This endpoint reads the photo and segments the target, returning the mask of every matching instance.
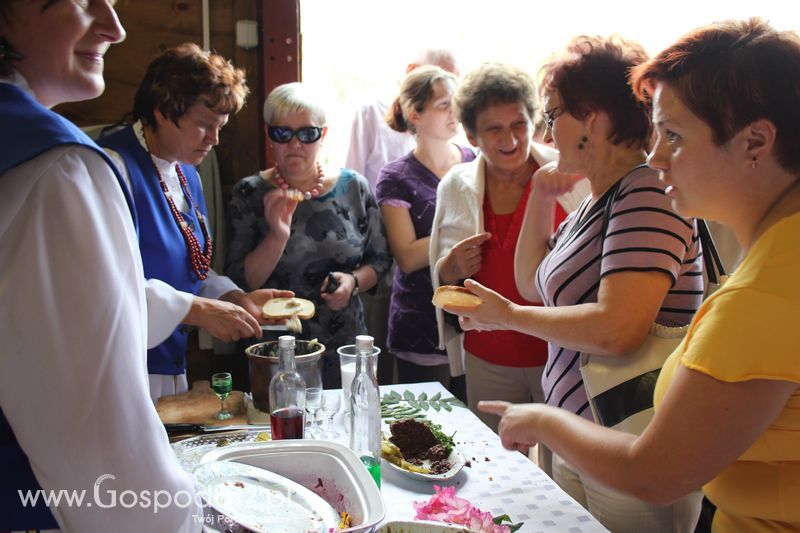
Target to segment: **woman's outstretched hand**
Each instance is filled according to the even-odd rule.
[[[548,408],[542,404],[533,403],[527,404],[514,404],[504,401],[480,401],[477,408],[483,412],[497,415],[501,417],[498,429],[502,444],[506,449],[527,453],[529,448],[537,443],[537,424],[541,411]]]

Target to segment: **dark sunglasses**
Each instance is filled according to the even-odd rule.
[[[323,127],[312,126],[302,127],[296,130],[283,126],[269,126],[267,130],[269,138],[273,141],[280,144],[288,144],[295,135],[301,144],[311,144],[316,142],[321,138],[323,131]]]

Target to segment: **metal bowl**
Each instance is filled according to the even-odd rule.
[[[250,386],[254,406],[264,412],[270,413],[268,390],[271,379],[277,372],[279,361],[277,350],[277,341],[268,341],[249,346],[245,351],[248,361]],[[295,349],[295,363],[298,373],[303,377],[307,384],[319,381],[321,374],[321,359],[326,349],[325,345],[315,340],[296,340]]]

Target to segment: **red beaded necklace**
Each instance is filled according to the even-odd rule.
[[[213,251],[213,243],[206,225],[205,218],[195,203],[187,185],[186,179],[179,165],[176,162],[175,166],[181,187],[200,224],[205,243],[205,251],[201,250],[198,240],[183,216],[175,205],[171,193],[160,172],[151,152],[145,136],[145,144],[152,161],[163,192],[173,217],[179,228],[189,252],[193,271],[199,280],[205,280],[211,267],[211,263]]]
[[[281,189],[301,195],[304,199],[308,200],[318,197],[324,185],[324,173],[321,164],[317,161],[317,179],[313,188],[309,191],[304,192],[290,186],[280,174],[278,166],[273,167],[273,178],[277,183]]]

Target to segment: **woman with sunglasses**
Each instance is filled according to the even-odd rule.
[[[211,267],[213,241],[208,228],[206,204],[199,176],[195,169],[219,140],[219,130],[227,123],[229,115],[240,110],[248,93],[242,69],[237,69],[221,56],[203,51],[195,44],[186,43],[163,53],[150,63],[135,96],[132,124],[98,141],[115,161],[130,187],[139,220],[139,240],[147,281],[149,336],[148,364],[151,398],[155,403],[160,396],[182,393],[188,389],[186,374],[187,329],[178,325],[201,327],[217,338],[228,341],[261,336],[262,306],[270,297],[291,295],[285,291],[254,291],[246,294],[228,278],[217,274]]]
[[[336,348],[353,342],[355,335],[367,333],[359,291],[369,291],[386,274],[391,262],[380,212],[366,179],[348,169],[324,169],[320,160],[321,146],[327,131],[325,112],[309,89],[301,83],[290,83],[275,87],[264,103],[264,115],[268,136],[275,155],[275,166],[242,180],[234,187],[228,213],[228,248],[226,256],[226,273],[241,286],[253,289],[265,287],[285,287],[294,291],[296,295],[314,301],[318,307],[316,315],[303,323],[302,337],[310,339],[317,338],[327,347],[323,368],[323,383],[326,388],[340,386],[340,373]]]

